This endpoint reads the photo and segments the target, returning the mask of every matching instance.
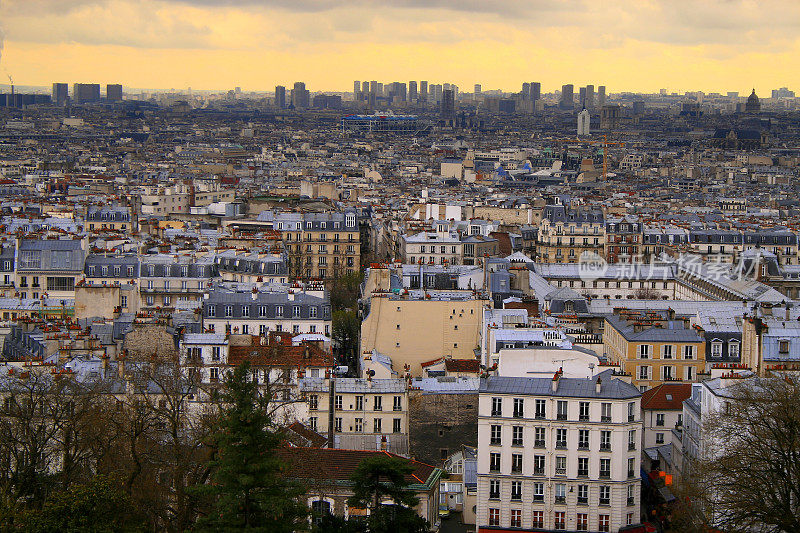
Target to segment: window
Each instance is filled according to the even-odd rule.
[[[684,358],[685,359],[689,360],[694,359],[694,346],[692,345],[685,345],[683,350],[683,354]]]
[[[342,395],[335,395],[334,402],[334,409],[337,410],[342,410],[343,400],[343,399]]]
[[[633,519],[634,513],[627,513],[626,516],[626,525],[632,525],[633,523]]]
[[[362,432],[363,430],[363,419],[361,418],[355,418],[354,421],[354,431],[357,432]]]
[[[562,511],[555,511],[554,514],[554,529],[559,530],[565,530],[565,517],[566,513]]]
[[[560,475],[566,475],[566,456],[556,456],[555,461],[555,474]]]
[[[665,414],[661,413],[657,413],[656,416],[656,426],[664,426],[665,424]]]
[[[219,369],[214,367],[210,368],[209,373],[210,381],[215,382],[219,380]]]
[[[373,432],[376,433],[381,433],[382,431],[382,419],[378,418],[374,418],[374,428]]]
[[[556,448],[562,448],[562,449],[567,447],[567,428],[557,428],[556,431],[555,444]]]
[[[501,445],[501,431],[502,429],[500,425],[491,425],[490,430],[490,445]]]
[[[512,446],[523,446],[523,426],[513,426],[512,431]]]
[[[399,418],[394,418],[393,421],[393,433],[401,433],[401,419]]]
[[[650,353],[650,345],[642,344],[643,345],[639,345],[639,358],[642,359],[649,359]]]
[[[664,433],[660,432],[656,433],[656,440],[655,438],[656,444],[663,444],[664,442]]]
[[[300,311],[300,306],[293,306],[292,309],[292,317],[294,318],[298,318],[301,316]]]
[[[665,359],[672,359],[673,357],[673,345],[672,345],[667,344],[662,346],[662,358]]]
[[[545,400],[541,399],[537,399],[535,402],[535,417],[539,419],[544,419],[546,416],[546,410],[545,408],[546,404]]]
[[[361,411],[364,410],[364,397],[360,395],[355,396],[355,410]]]
[[[734,340],[729,342],[728,349],[729,353],[728,354],[730,359],[739,358],[739,351],[740,345],[738,341]]]
[[[541,448],[545,447],[545,427],[536,427],[534,430],[534,446]]]
[[[312,502],[312,514],[314,523],[318,525],[322,523],[324,517],[331,514],[331,506],[330,502],[323,500],[317,500]]]
[[[590,417],[589,416],[589,410],[590,406],[589,402],[579,402],[579,421],[588,421]]]
[[[534,474],[539,475],[543,475],[545,472],[545,455],[534,455]]]
[[[627,463],[627,470],[628,478],[632,478],[635,477],[635,459],[633,458],[628,458]]]
[[[714,358],[721,358],[722,356],[722,342],[720,341],[716,341],[711,343],[711,357]]]
[[[123,295],[122,297],[121,295],[121,306],[122,308],[126,308],[128,307],[128,303],[127,296]]]
[[[496,508],[489,508],[489,516],[488,521],[490,526],[500,526],[500,510]]]
[[[492,452],[494,453],[490,453],[490,472],[500,472],[500,464],[501,454],[496,452]]]
[[[498,417],[502,416],[502,398],[494,397],[492,399],[492,407],[491,416]]]
[[[611,416],[611,409],[612,403],[601,403],[601,422],[611,422],[612,417]]]
[[[276,317],[282,317],[283,315],[283,306],[279,305],[275,308]]]
[[[599,505],[610,505],[610,487],[606,485],[601,485],[599,489]]]
[[[396,411],[401,411],[402,409],[402,397],[400,396],[394,396],[393,403],[393,410]]]
[[[628,421],[631,422],[635,421],[635,416],[636,406],[635,402],[629,402],[628,405]]]
[[[317,410],[318,408],[318,395],[309,395],[309,409],[312,410]]]
[[[555,483],[555,504],[561,504],[566,503],[566,484],[562,483]]]
[[[313,431],[317,431],[317,426],[318,418],[316,417],[310,417],[309,420],[309,428]]]
[[[342,417],[335,417],[334,422],[334,428],[336,432],[341,432],[342,430]]]
[[[631,450],[635,450],[636,448],[636,430],[630,430],[629,432],[628,445],[628,449]]]
[[[557,420],[567,420],[567,401],[559,400],[557,403]]]
[[[315,306],[313,306],[309,308],[309,317],[312,318],[317,318],[317,309],[319,309]]]
[[[639,379],[642,380],[649,380],[650,372],[650,367],[648,366],[640,366],[639,369]]]
[[[577,504],[588,504],[588,485],[578,485],[577,490]]]
[[[691,381],[695,379],[695,368],[692,366],[687,366],[686,368],[685,366],[686,379],[687,381]]]
[[[250,309],[249,306],[245,305],[244,304],[241,308],[241,311],[242,317],[246,317],[245,318],[249,317],[250,312],[249,314]]]
[[[589,475],[589,457],[578,457],[578,471],[577,475],[585,477]]]
[[[232,317],[233,311],[233,307],[229,305],[224,307],[224,316],[227,317]]]
[[[520,398],[514,398],[513,403],[513,416],[516,418],[522,418],[524,415],[524,400]]]
[[[584,513],[577,513],[576,520],[576,531],[588,531],[588,514]]]
[[[675,367],[666,365],[661,367],[662,375],[662,379],[667,381],[675,379],[674,378],[674,368]]]
[[[522,454],[514,453],[516,454],[512,454],[512,473],[522,473],[522,466],[523,458]]]
[[[601,532],[610,532],[610,515],[599,515],[598,520],[598,530]]]
[[[600,460],[599,477],[604,478],[610,478],[611,472],[610,474],[611,468],[611,462],[610,458],[601,458]]]
[[[522,481],[512,481],[511,486],[511,500],[522,500]]]
[[[635,501],[635,497],[636,485],[628,485],[627,490],[627,500],[626,502],[628,506],[634,505]]]
[[[382,411],[382,397],[380,396],[375,396],[374,399],[374,411]]]
[[[578,430],[578,449],[589,450],[589,430],[583,429]]]
[[[544,483],[540,482],[535,482],[533,485],[533,502],[544,502]]]
[[[532,517],[533,521],[532,526],[535,528],[544,528],[544,511],[539,510],[535,510]]]

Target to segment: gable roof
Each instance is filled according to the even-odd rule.
[[[691,383],[664,383],[642,393],[641,406],[642,409],[658,410],[682,410],[683,401],[689,398],[691,394],[692,387]]]

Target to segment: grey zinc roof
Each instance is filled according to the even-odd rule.
[[[357,378],[335,378],[335,391],[338,393],[396,393],[400,394],[406,392],[406,382],[402,379],[373,379],[369,381],[365,379]],[[307,377],[300,380],[300,390],[305,391],[320,391],[324,392],[329,391],[329,386],[324,378],[311,378]]]
[[[557,391],[552,391],[552,378],[493,376],[481,379],[479,392],[484,393],[564,397],[610,399],[631,399],[642,396],[637,388],[632,385],[612,377],[613,371],[608,370],[592,378],[560,378]],[[602,379],[601,391],[597,394],[595,384],[598,378]]]

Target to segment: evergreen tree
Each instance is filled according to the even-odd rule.
[[[223,413],[213,440],[216,450],[210,484],[199,487],[197,491],[211,498],[212,511],[197,524],[200,531],[227,531],[245,529],[274,533],[291,532],[305,528],[307,509],[299,503],[298,497],[303,493],[300,487],[286,479],[285,466],[276,452],[284,439],[270,418],[268,406],[270,400],[269,393],[259,394],[257,383],[252,380],[249,363],[245,362],[227,376],[222,397]]]
[[[420,500],[408,489],[409,483],[406,478],[415,469],[408,461],[401,458],[382,454],[377,454],[362,461],[353,473],[351,479],[354,485],[354,494],[347,500],[350,506],[370,509],[369,530],[390,533],[412,533],[428,531],[426,520],[417,515],[413,508]],[[383,505],[384,500],[391,500],[394,505]]]

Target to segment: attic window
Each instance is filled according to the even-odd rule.
[[[790,341],[788,340],[780,340],[779,343],[779,353],[785,354],[789,353],[789,349]]]
[[[671,394],[666,394],[665,397],[667,401],[672,401],[673,398]]]

